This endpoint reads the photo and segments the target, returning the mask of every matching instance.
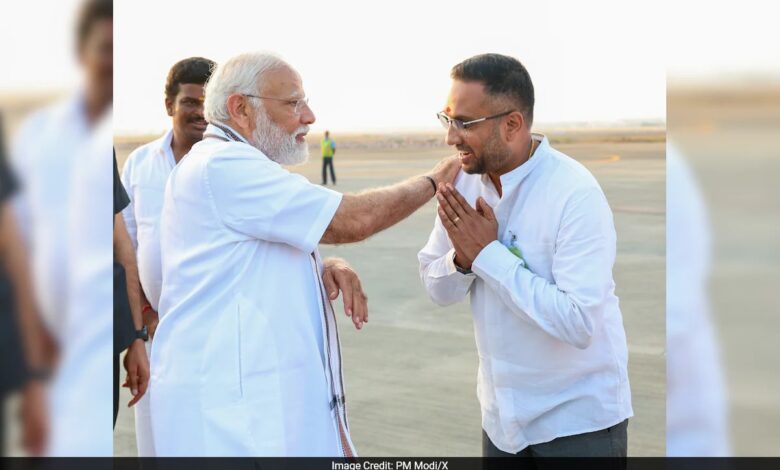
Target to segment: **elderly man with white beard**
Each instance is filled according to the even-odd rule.
[[[388,187],[344,195],[309,182],[303,177],[286,171],[281,165],[300,164],[309,156],[305,136],[315,117],[304,94],[301,77],[290,65],[270,53],[241,54],[219,65],[206,85],[205,117],[209,124],[203,138],[171,173],[166,187],[161,224],[163,282],[159,307],[160,321],[152,349],[151,412],[155,446],[159,456],[355,456],[346,413],[338,336],[331,302],[341,291],[346,313],[359,330],[367,320],[366,298],[356,275],[342,259],[321,260],[316,245],[358,242],[404,219],[434,196],[437,183],[452,181],[460,165],[455,157],[445,159],[429,172]]]

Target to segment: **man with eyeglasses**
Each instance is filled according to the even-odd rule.
[[[477,392],[482,412],[483,456],[519,456],[538,457],[583,456],[626,457],[627,445],[627,420],[633,415],[627,371],[627,344],[612,273],[616,250],[616,237],[611,210],[597,181],[583,165],[551,147],[547,137],[532,133],[534,88],[526,68],[516,58],[495,54],[474,56],[452,67],[452,84],[445,109],[437,115],[447,131],[446,142],[458,149],[462,171],[452,184],[442,182],[437,193],[438,213],[429,241],[419,253],[421,278],[433,302],[446,307],[470,296],[479,360]]]
[[[320,259],[318,243],[335,244],[357,242],[401,221],[435,196],[436,184],[452,181],[460,165],[455,156],[442,161],[431,171],[389,187],[343,195],[288,172],[281,166],[303,163],[309,155],[305,137],[316,118],[306,100],[300,75],[286,62],[268,53],[247,53],[232,58],[217,66],[206,87],[204,117],[209,123],[203,138],[173,170],[168,180],[161,218],[162,288],[159,304],[160,318],[152,351],[151,412],[155,449],[158,456],[355,456],[347,419],[336,321],[331,302],[342,292],[346,314],[359,330],[368,319],[367,300],[357,275],[342,259]]]

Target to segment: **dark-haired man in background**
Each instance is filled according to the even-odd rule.
[[[438,191],[439,211],[429,242],[419,253],[421,277],[432,300],[440,305],[450,305],[470,295],[479,360],[478,393],[482,413],[484,456],[520,455],[534,457],[585,456],[626,457],[627,445],[627,419],[633,415],[627,371],[627,345],[612,274],[616,250],[616,237],[611,210],[597,181],[583,165],[551,147],[546,136],[531,133],[535,92],[528,72],[517,59],[497,54],[483,54],[468,59],[452,68],[452,85],[445,109],[437,115],[447,131],[446,142],[459,150],[462,170],[452,184],[441,184]]]
[[[110,111],[113,92],[113,0],[84,0],[78,8],[74,33],[75,53],[83,79],[76,92],[61,101],[34,112],[21,126],[12,148],[11,167],[19,182],[19,190],[13,197],[14,215],[26,249],[35,302],[43,326],[38,337],[44,340],[47,360],[42,362],[55,364],[50,388],[47,392],[48,430],[43,453],[49,456],[103,456],[111,454],[110,428],[102,429],[93,423],[109,423],[108,406],[102,406],[102,385],[110,385],[108,372],[104,378],[102,366],[110,366],[110,355],[102,357],[95,347],[91,347],[84,327],[75,335],[69,333],[69,328],[80,323],[73,315],[75,309],[82,314],[88,300],[109,299],[111,294],[92,286],[87,299],[74,299],[72,288],[83,280],[72,277],[73,272],[92,264],[83,258],[73,257],[73,246],[84,242],[73,238],[71,229],[76,211],[84,212],[88,210],[72,202],[78,188],[73,177],[86,167],[85,151],[99,123],[105,120]],[[96,309],[89,312],[96,320],[84,325],[97,330],[112,323]],[[85,355],[79,348],[86,345],[91,354]],[[90,406],[79,409],[78,404],[88,402]],[[99,253],[98,248],[93,247],[89,254]],[[110,344],[109,336],[105,334],[105,344]],[[82,428],[74,432],[74,422]],[[89,188],[96,194],[101,194],[96,188]]]
[[[207,124],[203,117],[204,86],[215,64],[212,60],[199,57],[192,57],[180,61],[173,65],[168,74],[165,87],[165,107],[174,127],[158,139],[142,146],[131,153],[122,171],[122,182],[130,195],[130,204],[122,211],[130,237],[135,246],[142,289],[142,317],[152,340],[158,321],[158,305],[162,280],[162,271],[160,251],[160,220],[165,187],[169,174],[195,143],[201,141]],[[149,400],[148,395],[140,400],[135,408],[136,437],[139,457],[155,456],[150,417]],[[148,354],[151,349],[151,341],[146,345]]]
[[[113,96],[113,4],[111,0],[87,0],[81,5],[76,22],[76,53],[84,79],[78,91],[61,102],[37,111],[23,123],[14,143],[11,164],[21,188],[13,201],[18,222],[30,254],[31,272],[36,294],[36,300],[48,332],[60,346],[62,342],[63,308],[67,303],[67,278],[66,271],[69,249],[69,241],[63,229],[68,224],[68,203],[71,193],[71,176],[96,124],[110,108]]]

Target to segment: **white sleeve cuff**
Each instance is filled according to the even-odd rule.
[[[506,247],[497,240],[492,242],[480,251],[478,255],[472,263],[472,269],[476,275],[485,280],[494,283],[500,283],[505,277],[508,272],[515,269],[519,265],[523,267],[526,266],[522,259],[516,256]]]
[[[446,253],[445,257],[446,275],[452,275],[456,274],[468,278],[472,278],[476,276],[472,273],[463,273],[459,271],[457,266],[454,261],[455,256],[455,252],[454,248]]]

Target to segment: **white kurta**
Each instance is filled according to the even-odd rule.
[[[82,159],[84,145],[90,138],[83,93],[77,93],[62,102],[36,112],[23,125],[14,144],[11,163],[20,183],[21,189],[15,198],[14,204],[20,225],[30,251],[32,280],[36,299],[45,324],[54,337],[63,342],[63,311],[68,302],[68,283],[67,266],[69,249],[68,230],[69,217],[72,177],[73,169]]]
[[[611,210],[597,181],[581,164],[551,148],[546,137],[534,136],[541,143],[530,160],[501,177],[502,198],[486,175],[459,174],[454,185],[473,208],[479,195],[493,208],[499,224],[499,239],[483,249],[472,264],[473,274],[457,273],[453,260],[454,249],[438,217],[427,245],[419,253],[421,275],[428,293],[437,304],[448,305],[470,296],[479,361],[477,392],[482,412],[482,425],[492,442],[502,451],[515,453],[530,445],[558,438],[607,428],[633,416],[627,370],[627,345],[612,274],[617,244]],[[524,262],[507,248],[513,245],[522,251]]]
[[[156,450],[159,456],[344,456],[337,429],[337,407],[332,407],[332,383],[323,359],[335,354],[330,340],[323,350],[324,313],[320,289],[321,264],[313,264],[317,246],[341,201],[341,194],[309,183],[303,176],[292,174],[246,143],[204,138],[172,172],[166,188],[161,225],[163,283],[159,312],[161,318],[152,351],[151,411]],[[226,135],[211,124],[205,134]]]
[[[153,309],[158,310],[162,279],[162,272],[160,248],[160,220],[166,182],[176,163],[171,146],[173,131],[169,130],[161,137],[134,150],[129,156],[123,167],[121,179],[130,199],[130,203],[122,212],[129,235],[135,247],[140,280],[143,291]],[[156,455],[151,424],[149,397],[147,393],[134,407],[137,448],[139,457],[152,457]],[[148,355],[151,351],[151,340],[145,344]]]
[[[50,426],[46,454],[51,457],[76,456],[111,457],[113,453],[112,411],[113,327],[113,249],[113,214],[112,141],[113,135],[112,118],[109,110],[98,123],[77,154],[79,164],[74,166],[69,182],[70,196],[62,198],[68,205],[59,204],[56,208],[69,214],[67,224],[59,230],[68,233],[68,265],[64,267],[68,303],[59,309],[60,336],[68,340],[62,342],[57,367],[52,378],[49,398]]]
[[[111,141],[112,122],[110,115],[105,115],[94,129],[89,129],[83,93],[78,92],[63,101],[35,112],[22,126],[14,144],[11,163],[22,187],[14,201],[15,210],[30,253],[31,273],[36,301],[46,327],[60,345],[60,357],[48,392],[49,429],[46,456],[112,456],[111,426],[112,352],[112,226],[109,221],[112,214]]]

